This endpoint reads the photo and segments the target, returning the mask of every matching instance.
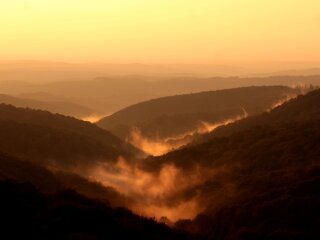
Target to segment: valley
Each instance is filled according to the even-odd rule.
[[[115,207],[126,207],[136,214],[164,223],[173,229],[202,237],[213,234],[211,231],[216,231],[216,225],[206,228],[201,222],[219,221],[230,216],[225,216],[223,212],[226,207],[235,213],[238,211],[237,202],[247,204],[245,209],[258,208],[264,211],[258,200],[263,196],[273,202],[273,192],[278,192],[278,198],[281,197],[281,188],[290,187],[294,193],[301,184],[308,184],[310,201],[316,201],[312,192],[317,180],[314,176],[318,170],[319,147],[320,91],[312,89],[296,89],[273,87],[256,87],[226,90],[226,97],[222,90],[211,94],[221,94],[225,108],[203,108],[211,110],[207,113],[198,111],[199,107],[193,114],[189,104],[188,112],[172,110],[176,113],[193,117],[190,124],[185,117],[180,118],[168,113],[167,125],[158,124],[163,128],[175,124],[188,131],[176,136],[178,129],[168,127],[162,138],[152,139],[156,134],[144,127],[146,138],[136,126],[136,132],[129,132],[132,138],[122,137],[116,132],[105,130],[91,123],[39,110],[26,109],[4,104],[0,105],[0,151],[6,154],[1,155],[0,180],[11,179],[21,183],[30,182],[44,194],[53,194],[66,188],[72,189],[90,198],[98,199]],[[233,228],[223,229],[226,238],[243,226],[235,222]],[[137,104],[130,112],[133,116],[144,116],[150,119],[150,114],[136,113],[140,111]],[[271,217],[280,222],[283,215],[275,211]],[[279,222],[276,227],[291,231],[290,226]],[[293,194],[291,198],[299,204],[303,199]],[[218,120],[211,123],[205,122],[202,116]],[[249,226],[251,234],[259,228],[254,224]],[[258,93],[259,100],[255,95],[261,89],[265,94]],[[299,218],[299,213],[294,211],[297,215],[292,220]],[[152,124],[156,125],[157,121],[151,119]],[[282,205],[281,200],[274,208]],[[227,100],[233,108],[228,108]],[[231,99],[227,94],[234,95]],[[235,98],[240,93],[240,99]],[[129,111],[130,107],[122,111]],[[133,119],[126,116],[126,120]],[[250,217],[255,219],[259,215]],[[156,100],[141,105],[152,103]],[[168,104],[173,107],[173,103]]]
[[[0,0],[0,217],[0,240],[264,240],[320,240],[320,0],[284,0],[280,1],[260,0],[205,0],[197,1],[175,0],[93,0],[89,1],[65,0]]]

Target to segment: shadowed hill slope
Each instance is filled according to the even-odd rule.
[[[194,164],[213,169],[218,173],[207,179],[205,183],[197,187],[197,193],[200,204],[205,205],[207,209],[192,221],[181,221],[177,223],[177,227],[200,233],[211,239],[316,239],[320,236],[319,227],[319,216],[314,213],[320,210],[320,198],[318,186],[320,182],[320,120],[301,123],[291,123],[259,127],[239,132],[223,138],[215,138],[208,142],[166,157],[165,163],[172,161],[176,165],[186,169],[191,168]]]
[[[0,153],[0,180],[6,181],[10,179],[20,183],[29,182],[33,184],[42,192],[51,194],[66,188],[74,190],[89,197],[98,199],[109,202],[114,206],[124,206],[128,205],[130,200],[126,198],[110,187],[106,187],[97,182],[91,181],[69,172],[59,171],[51,171],[46,168],[30,162],[13,157],[3,153]]]
[[[2,235],[8,236],[12,239],[24,238],[33,239],[156,239],[166,239],[170,240],[181,239],[193,239],[185,234],[171,229],[163,224],[156,223],[155,221],[138,216],[126,209],[122,208],[113,208],[102,202],[95,200],[89,199],[73,191],[67,190],[48,195],[41,194],[32,184],[18,184],[12,181],[0,181],[0,191],[1,197],[0,204],[2,219],[5,220],[2,225]]]
[[[0,104],[0,126],[1,130],[0,139],[0,150],[17,156],[42,162],[49,160],[61,165],[86,163],[89,164],[97,160],[116,160],[119,156],[132,157],[141,151],[122,141],[110,133],[101,129],[95,125],[69,117],[57,114],[53,114],[44,111],[18,108],[8,105]]]
[[[213,123],[238,116],[243,114],[244,109],[249,115],[263,112],[279,101],[284,99],[289,96],[293,96],[299,93],[299,89],[293,89],[286,87],[276,86],[274,87],[250,87],[198,93],[159,98],[133,105],[117,112],[114,114],[99,121],[97,124],[103,128],[107,129],[120,137],[125,138],[130,135],[130,132],[133,127],[139,128],[144,136],[152,138],[158,137],[163,138],[183,134],[198,127],[199,123],[204,122]]]
[[[227,126],[223,126],[217,129],[213,132],[203,136],[202,142],[209,139],[214,136],[223,136],[242,130],[248,129],[255,126],[271,125],[276,124],[283,122],[293,121],[302,122],[307,120],[311,120],[320,119],[320,90],[315,90],[303,96],[299,96],[295,99],[289,101],[283,105],[276,108],[269,112],[266,112],[260,115],[248,117],[248,118],[241,120]]]
[[[156,158],[150,158],[143,163],[144,169],[150,171],[158,171],[165,165],[174,165],[190,177],[195,169],[204,173],[209,170],[215,174],[207,176],[203,175],[205,179],[181,196],[195,197],[201,206],[205,206],[205,210],[193,220],[181,220],[176,223],[175,227],[202,234],[207,239],[242,239],[316,239],[320,237],[318,212],[320,208],[320,196],[319,192],[320,174],[320,91],[318,90],[291,101],[268,113],[255,117],[265,119],[267,123],[260,121],[255,125],[249,125],[229,132],[223,135],[214,135],[206,142],[181,149]],[[225,129],[231,128],[238,123],[223,127]],[[241,122],[250,122],[250,119],[246,119]],[[184,201],[186,197],[181,197],[180,201]]]

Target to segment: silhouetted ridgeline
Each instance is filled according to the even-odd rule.
[[[5,94],[16,95],[23,93],[30,93],[33,99],[43,100],[37,97],[33,94],[40,92],[50,95],[56,95],[71,99],[76,103],[85,106],[103,113],[109,114],[124,108],[130,105],[151,99],[178,94],[186,94],[204,91],[210,91],[222,89],[236,88],[248,86],[296,86],[302,84],[307,84],[320,85],[320,74],[312,76],[288,76],[256,77],[212,77],[204,78],[180,74],[172,76],[161,76],[157,74],[148,75],[146,72],[132,75],[121,72],[122,76],[104,75],[100,72],[93,76],[89,77],[82,74],[72,80],[66,80],[69,73],[64,70],[59,78],[53,71],[45,75],[42,70],[38,73],[42,76],[36,81],[36,75],[34,71],[28,73],[23,71],[18,71],[19,77],[15,78],[11,78],[7,75],[0,75],[1,79],[6,79],[7,81],[0,81],[0,92]],[[49,79],[53,77],[55,82],[43,83],[44,79]],[[190,66],[189,69],[193,69],[197,66]],[[36,63],[37,67],[41,63]],[[101,75],[103,77],[94,78]],[[209,75],[216,76],[220,74]],[[38,84],[34,84],[35,80]],[[24,64],[23,68],[27,67]],[[235,76],[238,74],[231,74]]]
[[[108,132],[99,128],[95,125],[72,118],[57,114],[53,114],[44,111],[18,108],[8,105],[0,104],[0,127],[1,131],[0,138],[0,151],[6,152],[16,156],[44,163],[48,161],[64,165],[78,165],[83,162],[89,164],[97,160],[116,160],[119,156],[132,157],[136,154],[140,154],[140,151],[128,144],[123,142],[119,139]]]
[[[123,109],[99,121],[98,125],[110,131],[120,137],[125,138],[130,134],[132,127],[138,127],[144,136],[152,138],[158,137],[163,138],[183,134],[198,127],[201,122],[205,122],[212,123],[242,115],[244,109],[249,115],[260,113],[268,109],[275,103],[287,97],[300,93],[300,89],[295,89],[279,86],[274,86],[270,87],[248,87],[190,94],[159,98],[133,105]]]
[[[86,107],[74,103],[63,101],[49,101],[51,100],[42,101],[26,98],[20,98],[7,95],[3,94],[0,94],[0,103],[10,104],[15,106],[18,107],[22,107],[26,108],[26,107],[34,109],[45,110],[49,111],[53,113],[60,113],[60,114],[82,118],[92,115],[96,112],[95,111]]]
[[[156,239],[180,240],[192,239],[191,237],[178,231],[171,229],[163,224],[156,223],[155,221],[138,216],[123,208],[112,208],[100,201],[89,199],[73,191],[68,190],[49,195],[45,195],[41,193],[31,184],[21,184],[11,181],[0,181],[0,207],[2,222],[2,230],[1,234],[9,239],[17,239],[21,238],[28,239]]]
[[[42,192],[51,194],[64,189],[72,189],[89,197],[100,199],[106,202],[110,202],[112,206],[127,206],[132,200],[128,199],[120,194],[114,189],[103,186],[99,183],[88,180],[70,172],[62,171],[56,171],[52,172],[43,167],[36,164],[13,157],[3,153],[0,153],[0,180],[12,179],[20,183],[29,182],[33,184]]]

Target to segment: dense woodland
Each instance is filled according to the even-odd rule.
[[[20,184],[13,181],[0,181],[0,191],[1,197],[0,202],[1,216],[4,221],[2,224],[2,236],[6,236],[12,239],[26,238],[31,239],[116,239],[159,239],[178,240],[197,239],[179,231],[171,229],[164,224],[157,223],[153,220],[138,216],[126,209],[122,208],[112,208],[105,203],[98,200],[90,199],[71,190],[60,191],[54,194],[46,195],[38,191],[32,184],[28,183]]]
[[[32,184],[40,191],[44,193],[50,194],[67,189],[72,189],[91,198],[99,199],[105,202],[109,203],[113,206],[128,206],[132,201],[119,193],[113,188],[104,186],[96,181],[90,180],[87,179],[69,171],[57,170],[52,171],[45,167],[36,163],[33,163],[24,159],[20,159],[16,157],[9,156],[8,154],[0,153],[0,180],[4,181],[10,179],[20,183],[28,182]]]
[[[145,167],[152,171],[156,171],[164,164],[173,163],[189,172],[196,166],[215,169],[219,173],[196,187],[194,194],[199,196],[199,201],[206,206],[206,210],[192,221],[180,221],[176,223],[176,227],[190,231],[203,234],[207,239],[316,239],[320,237],[319,224],[320,197],[319,192],[320,170],[320,91],[317,90],[290,102],[268,113],[255,117],[243,120],[238,124],[228,126],[222,129],[229,135],[211,136],[211,140],[201,144],[188,147],[149,161]],[[268,124],[261,124],[266,117]],[[261,119],[261,121],[253,121],[253,119]]]
[[[0,218],[0,240],[289,240],[320,240],[320,0],[285,0],[279,1],[255,0],[91,0],[0,0]]]
[[[175,239],[204,239],[208,240],[223,239],[238,240],[257,239],[319,239],[320,185],[320,90],[316,90],[292,100],[268,112],[256,115],[218,129],[212,133],[198,137],[196,142],[185,147],[162,156],[138,160],[134,158],[142,152],[123,142],[98,126],[72,118],[47,112],[18,108],[4,104],[0,105],[0,160],[0,184],[2,216],[6,219],[4,228],[12,234],[12,238],[25,237],[36,239]],[[204,209],[193,219],[182,219],[170,224],[170,228],[163,224],[137,215],[128,210],[136,199],[119,193],[117,189],[106,186],[69,171],[70,166],[83,164],[88,167],[100,159],[112,163],[118,155],[128,156],[134,166],[147,173],[159,174],[165,165],[173,165],[183,173],[190,180],[196,168],[204,179],[162,200],[161,204],[174,206],[194,198]],[[59,164],[59,168],[52,168],[52,161]]]
[[[49,163],[65,165],[78,165],[81,163],[91,163],[95,161],[114,161],[120,156],[132,157],[141,153],[141,151],[122,141],[110,133],[97,127],[96,125],[69,117],[57,114],[53,114],[45,111],[19,108],[10,105],[0,104],[0,127],[1,131],[0,140],[0,150],[16,156],[44,163]]]
[[[293,89],[286,87],[249,87],[189,94],[158,98],[127,107],[101,120],[97,123],[100,127],[104,128],[124,139],[129,136],[132,128],[137,127],[144,136],[151,138],[166,138],[182,134],[195,129],[203,122],[213,123],[240,116],[245,114],[244,111],[249,114],[257,114],[265,111],[280,100],[284,99],[288,96],[293,96],[300,93],[301,89]]]
[[[320,110],[319,106],[320,100],[319,90],[315,90],[304,96],[300,95],[295,99],[293,99],[282,106],[276,108],[270,112],[266,112],[260,115],[252,116],[246,119],[237,122],[231,125],[225,127],[221,127],[217,129],[213,132],[207,135],[204,135],[204,139],[206,140],[213,136],[222,136],[227,135],[240,130],[248,129],[255,126],[262,125],[272,125],[287,122],[293,121],[302,122],[309,120],[314,120],[320,118]]]

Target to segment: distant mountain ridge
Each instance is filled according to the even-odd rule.
[[[39,110],[45,110],[49,111],[53,113],[59,113],[63,115],[74,116],[72,117],[83,118],[95,114],[95,111],[87,107],[82,106],[78,104],[68,102],[58,101],[41,101],[27,98],[23,98],[11,96],[3,94],[0,94],[0,103],[10,104],[19,107],[29,108]]]
[[[61,101],[69,100],[80,105],[93,109],[103,114],[108,115],[133,104],[161,97],[193,93],[251,86],[288,86],[290,87],[310,85],[320,85],[320,76],[281,76],[259,77],[239,77],[235,76],[225,77],[208,76],[210,77],[182,76],[166,77],[151,75],[132,75],[112,76],[100,74],[93,77],[78,78],[49,82],[37,82],[29,81],[23,78],[19,81],[9,80],[4,77],[0,82],[0,93],[18,96],[21,94],[32,94],[40,92],[50,95],[61,96]]]

